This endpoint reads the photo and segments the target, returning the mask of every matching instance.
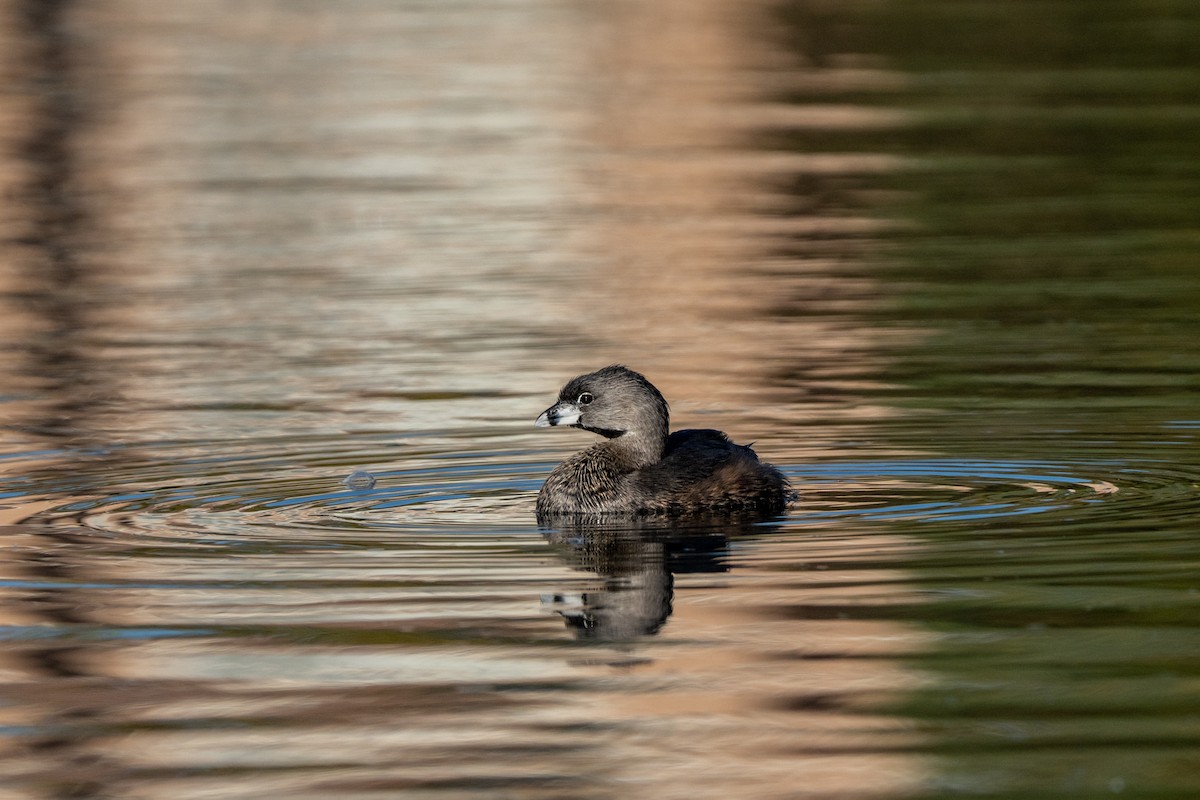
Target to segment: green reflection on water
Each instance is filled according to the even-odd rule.
[[[908,227],[901,239],[903,257],[887,271],[887,279],[909,283],[894,317],[936,329],[920,350],[906,355],[895,375],[920,403],[995,407],[1020,398],[1078,406],[1088,396],[1107,409],[1113,404],[1102,394],[1119,391],[1124,406],[1134,394],[1156,406],[1177,405],[1185,415],[1197,416],[1193,391],[1200,387],[1200,263],[1200,150],[1196,136],[1200,110],[1200,6],[1184,2],[1040,1],[1022,3],[916,2],[845,5],[797,3],[786,6],[805,60],[821,66],[859,60],[902,71],[904,88],[843,94],[842,101],[898,107],[907,113],[907,123],[872,131],[788,131],[783,145],[805,151],[889,152],[910,157],[912,166],[882,181],[901,198],[889,210]]]
[[[901,121],[864,130],[804,128],[771,135],[771,145],[800,152],[885,153],[904,157],[908,166],[882,177],[861,178],[854,191],[891,198],[883,212],[900,223],[884,244],[878,276],[895,296],[876,324],[926,330],[927,336],[893,354],[891,401],[917,412],[920,423],[880,429],[879,436],[939,453],[1111,464],[1121,491],[1062,513],[958,525],[900,524],[927,549],[905,565],[931,593],[930,604],[890,608],[884,615],[920,623],[939,633],[941,646],[915,664],[936,680],[897,710],[918,720],[944,765],[931,795],[1195,797],[1200,793],[1200,674],[1195,657],[1200,616],[1200,552],[1195,535],[1200,367],[1200,5],[1188,0],[1033,0],[1029,2],[896,1],[879,3],[790,2],[781,8],[789,42],[801,61],[822,72],[880,70],[891,79],[845,83],[863,88],[791,93],[793,102],[833,102],[899,109]]]

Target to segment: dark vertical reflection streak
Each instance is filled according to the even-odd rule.
[[[39,389],[35,413],[23,422],[24,429],[72,452],[95,449],[99,443],[87,419],[108,393],[87,347],[87,334],[98,297],[85,254],[91,221],[81,181],[79,134],[89,119],[80,84],[80,49],[69,28],[72,0],[27,0],[16,7],[25,53],[26,85],[31,107],[26,137],[18,150],[30,173],[22,194],[26,229],[15,243],[28,256],[19,295],[38,324],[28,339],[27,369]],[[81,730],[93,726],[100,713],[90,703],[72,702],[70,687],[95,679],[81,646],[67,642],[26,649],[24,656],[31,680],[54,683],[64,692],[45,693],[39,729],[49,732],[27,743],[45,766],[31,781],[46,798],[84,798],[113,796],[102,776],[114,770],[109,757],[97,758]],[[68,554],[81,538],[49,527],[44,528],[45,548],[19,556],[24,574],[45,588],[32,589],[21,598],[25,612],[42,624],[68,630],[91,622],[86,602],[70,586],[84,578]],[[74,484],[89,471],[68,455],[69,477]],[[41,476],[56,481],[63,478],[61,464],[54,473]]]
[[[30,127],[22,151],[31,176],[25,193],[29,225],[20,242],[32,254],[25,292],[30,307],[44,324],[31,341],[29,369],[41,383],[46,402],[40,419],[29,421],[30,428],[40,434],[76,446],[95,444],[84,420],[95,403],[105,394],[102,382],[84,348],[90,308],[97,301],[81,253],[91,221],[81,185],[77,138],[88,116],[78,79],[80,55],[67,23],[71,0],[28,0],[19,7],[27,40],[29,88],[34,100]]]

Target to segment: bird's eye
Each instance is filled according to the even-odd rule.
[[[589,392],[584,392],[579,395],[577,401],[578,405],[587,405],[591,403],[594,399],[593,395]]]

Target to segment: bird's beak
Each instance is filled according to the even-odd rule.
[[[581,415],[579,408],[573,403],[566,401],[558,403],[544,411],[535,421],[535,426],[544,427],[565,425],[570,426],[578,423]]]

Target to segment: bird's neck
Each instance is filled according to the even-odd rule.
[[[603,442],[602,446],[610,451],[622,468],[632,472],[659,462],[662,458],[666,437],[666,431],[629,431]]]

